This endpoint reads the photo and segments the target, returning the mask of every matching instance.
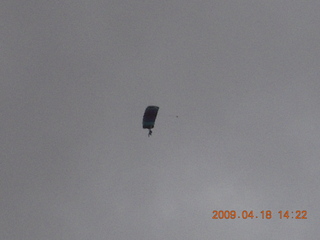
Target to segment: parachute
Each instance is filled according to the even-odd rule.
[[[152,134],[152,130],[150,129],[154,128],[155,120],[156,119],[159,108],[158,106],[148,106],[145,111],[144,114],[142,124],[143,129],[149,129],[149,133],[148,136],[151,136]]]

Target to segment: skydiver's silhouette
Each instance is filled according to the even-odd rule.
[[[152,130],[150,128],[149,130],[148,136],[149,138],[152,134]]]

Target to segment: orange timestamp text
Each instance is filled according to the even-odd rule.
[[[258,213],[257,213],[252,210],[249,211],[245,210],[238,212],[234,210],[216,210],[212,211],[213,214],[212,219],[271,219],[275,216],[276,216],[280,219],[307,219],[307,212],[306,210],[302,210],[288,211],[290,210],[283,211],[281,210],[275,213],[272,212],[274,211],[268,210],[263,210]]]

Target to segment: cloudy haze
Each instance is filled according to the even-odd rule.
[[[66,239],[71,240],[104,239],[184,239],[300,239],[319,239],[320,159],[320,63],[320,1],[284,0],[211,0],[194,1],[186,0],[111,0],[21,1],[11,0],[0,3],[1,54],[0,59],[0,125],[1,129],[0,148],[0,240]],[[160,107],[152,138],[141,124],[144,109],[149,105],[156,105]],[[258,218],[250,219],[212,219],[214,210],[235,210],[240,217],[242,210],[253,211]],[[307,210],[307,219],[291,219],[295,210]],[[272,219],[261,219],[261,211],[272,210]],[[289,219],[279,217],[280,210],[291,214]]]

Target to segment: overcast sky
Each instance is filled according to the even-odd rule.
[[[0,240],[89,240],[111,240],[144,239],[148,240],[243,239],[296,239],[314,240],[320,237],[320,146],[320,30],[320,0],[284,0],[108,0],[22,1],[13,0],[0,2],[0,131]],[[148,132],[141,124],[143,113],[148,104],[160,107],[152,137],[148,137]],[[240,217],[243,210],[254,211],[256,219],[212,219],[214,210],[235,210]],[[296,210],[307,210],[307,219],[293,219]],[[260,212],[269,210],[273,212],[272,219],[263,219]],[[290,219],[280,219],[278,211],[290,211]]]

